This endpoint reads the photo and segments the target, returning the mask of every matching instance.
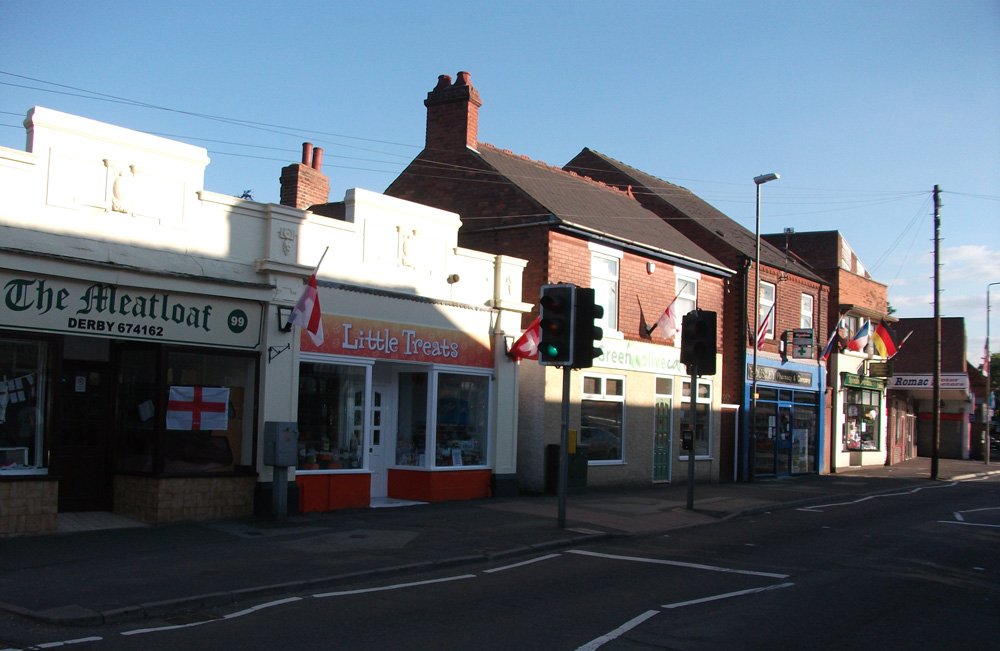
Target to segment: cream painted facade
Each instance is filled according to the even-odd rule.
[[[323,252],[328,250],[318,274],[323,312],[450,333],[479,342],[487,357],[478,370],[489,378],[489,473],[500,477],[516,474],[517,372],[505,356],[504,332],[514,332],[528,306],[520,302],[523,261],[458,248],[456,215],[358,189],[347,191],[342,219],[206,191],[203,178],[209,159],[205,149],[35,106],[26,116],[27,151],[0,148],[0,370],[6,388],[0,430],[0,501],[28,492],[30,505],[8,501],[0,513],[0,534],[52,530],[57,509],[112,510],[150,521],[238,516],[250,513],[269,493],[271,468],[264,465],[261,445],[266,421],[297,421],[301,344],[298,328],[283,332],[278,315],[293,306]],[[165,425],[163,412],[176,407],[168,387],[226,387],[228,398],[226,429],[203,434],[196,430],[181,434]],[[453,369],[447,363],[397,360],[431,369]],[[345,359],[314,350],[311,362]],[[67,415],[68,408],[92,410]]]

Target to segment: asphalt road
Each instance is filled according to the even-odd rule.
[[[58,643],[80,649],[359,649],[382,648],[405,649],[807,649],[988,648],[1000,644],[1000,477],[983,480],[935,484],[876,497],[779,511],[653,536],[635,537],[504,562],[456,567],[420,576],[395,577],[249,605],[234,610],[197,613],[181,618],[91,629],[58,629],[10,621],[18,630],[1,638],[15,648],[48,648]]]

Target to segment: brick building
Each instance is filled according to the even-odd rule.
[[[463,246],[526,259],[523,302],[536,304],[542,284],[564,282],[595,288],[598,301],[604,307],[602,355],[590,369],[572,372],[569,428],[580,431],[580,442],[587,445],[587,482],[592,485],[638,485],[675,479],[677,464],[686,463],[687,455],[680,455],[680,432],[689,426],[691,382],[679,360],[678,336],[653,327],[677,294],[680,315],[696,307],[719,313],[720,332],[724,328],[723,297],[732,272],[725,264],[646,209],[627,192],[487,144],[478,139],[480,97],[467,72],[459,72],[455,81],[443,74],[426,98],[427,119],[425,148],[387,189],[387,194],[456,212],[463,221],[458,240]],[[521,489],[541,491],[551,479],[550,447],[560,441],[561,369],[520,361],[518,471]],[[717,481],[720,466],[733,464],[732,446],[720,428],[721,376],[701,377],[694,392],[698,415],[695,429],[696,478]],[[524,318],[522,327],[528,327],[537,311]],[[520,333],[509,332],[510,342]]]
[[[723,411],[723,430],[739,430],[739,463],[723,479],[816,472],[823,467],[824,448],[820,437],[824,429],[823,391],[825,376],[818,360],[822,346],[815,343],[827,329],[829,284],[796,257],[762,239],[760,246],[760,322],[764,324],[773,305],[772,317],[757,355],[757,409],[752,406],[755,285],[756,238],[754,234],[688,190],[658,178],[591,149],[583,149],[565,168],[632,193],[640,203],[737,272],[728,280],[723,308],[728,326],[723,334],[722,381],[723,403],[740,407],[741,419],[735,410]],[[756,433],[750,429],[751,413],[756,414]]]
[[[843,236],[837,230],[763,235],[766,240],[807,262],[830,286],[827,320],[830,334],[821,340],[820,347],[832,340],[830,355],[826,361],[828,378],[825,408],[828,414],[828,464],[822,470],[830,473],[849,466],[880,465],[895,455],[900,459],[913,457],[911,421],[901,416],[890,436],[890,424],[898,419],[894,416],[912,412],[905,399],[892,406],[887,391],[888,371],[872,344],[871,335],[879,323],[896,321],[888,313],[887,286],[874,279]],[[902,340],[898,335],[893,335],[897,344]]]

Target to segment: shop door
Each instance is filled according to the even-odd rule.
[[[671,481],[672,460],[671,455],[671,423],[672,415],[671,402],[667,399],[657,397],[655,404],[655,421],[653,467],[653,482],[667,482]]]
[[[113,470],[112,445],[114,434],[113,399],[113,373],[108,363],[65,360],[56,391],[56,406],[50,462],[51,473],[59,478],[58,507],[60,511],[104,511],[112,509],[113,493]]]
[[[775,443],[775,472],[778,476],[791,474],[792,466],[792,455],[794,439],[792,433],[792,407],[787,404],[779,404],[778,408],[777,427]]]
[[[387,463],[385,449],[387,448],[385,434],[388,430],[386,420],[391,411],[384,402],[385,398],[388,394],[384,385],[378,384],[373,384],[371,418],[371,432],[369,446],[369,469],[371,473],[371,499],[387,497]]]
[[[776,436],[776,404],[758,401],[755,410],[753,428],[753,448],[754,452],[753,469],[754,476],[770,476],[775,474],[775,464],[777,443]]]

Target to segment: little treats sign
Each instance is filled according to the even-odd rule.
[[[0,272],[0,326],[26,330],[178,343],[204,344],[253,349],[259,344],[262,308],[259,303],[145,288],[136,288],[71,279],[22,275]]]

